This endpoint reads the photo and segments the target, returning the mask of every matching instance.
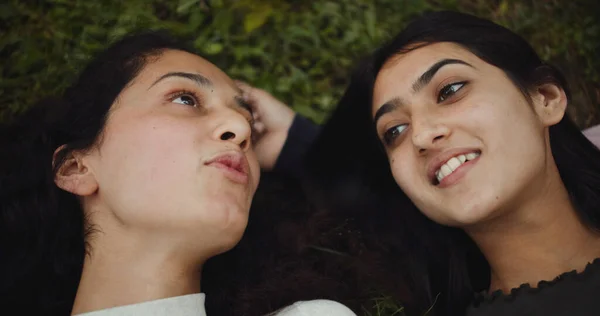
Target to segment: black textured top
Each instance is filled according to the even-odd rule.
[[[600,257],[586,266],[585,270],[580,273],[574,271],[563,273],[551,281],[541,281],[535,289],[528,284],[524,284],[517,288],[512,289],[510,294],[505,294],[500,290],[490,293],[479,293],[467,311],[467,316],[485,316],[507,315],[516,316],[524,315],[531,316],[541,315],[566,316],[577,316],[600,315]]]

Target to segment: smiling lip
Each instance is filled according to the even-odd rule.
[[[461,155],[476,152],[481,154],[480,150],[472,148],[463,148],[459,149],[454,149],[445,151],[433,157],[428,166],[427,171],[427,176],[431,184],[435,184],[437,180],[435,173],[438,169],[452,158]],[[445,177],[437,186],[440,187],[446,187],[454,183],[460,179],[464,174],[474,163],[478,161],[480,157],[474,159],[464,163],[460,166],[451,174]]]
[[[245,156],[239,152],[234,151],[221,154],[205,162],[205,165],[210,166],[217,168],[222,171],[226,177],[234,182],[242,184],[247,184],[249,179],[249,167],[248,162]]]
[[[436,186],[440,188],[445,188],[451,186],[457,182],[477,163],[481,156],[465,162],[449,175],[443,178],[441,182]]]

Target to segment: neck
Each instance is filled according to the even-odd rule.
[[[474,240],[490,264],[491,276],[490,291],[500,290],[507,292],[525,283],[535,287],[541,280],[551,280],[565,272],[575,270],[580,271],[584,269],[587,263],[600,256],[600,236],[591,230],[582,222],[571,203],[567,192],[556,171],[554,179],[543,181],[538,184],[536,194],[526,194],[535,198],[521,201],[497,218],[464,230]]]
[[[100,232],[92,237],[92,252],[85,257],[82,275],[75,299],[72,313],[76,314],[113,307],[127,305],[164,298],[196,293],[200,293],[200,271],[204,260],[190,257],[191,250],[181,246],[176,252],[166,245],[165,240],[149,240],[145,238],[138,238],[133,234],[113,233],[108,234]]]

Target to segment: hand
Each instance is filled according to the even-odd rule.
[[[236,81],[236,83],[243,92],[243,96],[246,102],[252,107],[254,114],[254,128],[256,133],[254,146],[261,168],[265,170],[272,170],[280,154],[287,137],[289,129],[294,119],[295,113],[290,107],[280,101],[264,90],[253,87],[241,81]]]

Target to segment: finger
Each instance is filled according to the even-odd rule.
[[[257,105],[256,99],[252,94],[255,89],[254,87],[244,82],[239,80],[235,80],[234,82],[239,89],[241,90],[242,94],[241,96],[244,101],[251,107],[253,113],[257,113],[259,111],[259,107]]]
[[[234,80],[234,82],[240,89],[244,89],[242,88],[250,86],[249,84],[241,80],[236,80],[238,79]]]
[[[259,134],[265,133],[264,132],[266,128],[264,124],[265,123],[259,122],[255,122],[254,125],[254,130]]]
[[[242,91],[243,95],[241,96],[246,97],[248,97],[249,96],[251,91],[253,88],[253,87],[245,82],[238,80],[234,80],[234,82],[238,88]]]

